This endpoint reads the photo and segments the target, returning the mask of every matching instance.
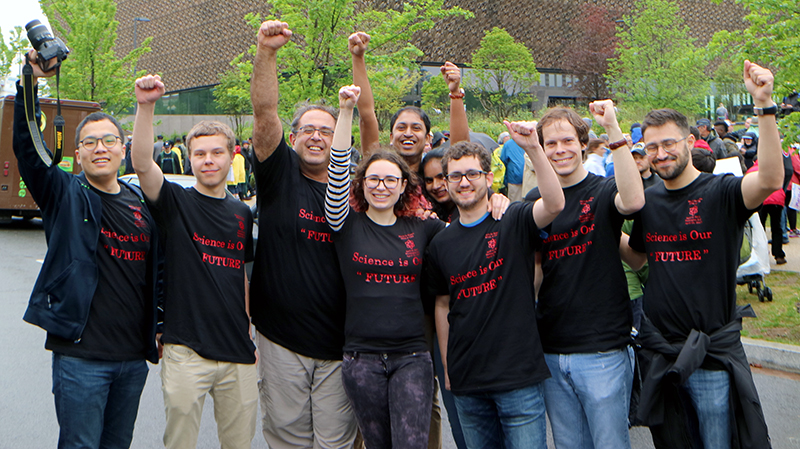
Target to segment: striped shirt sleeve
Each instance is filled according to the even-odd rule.
[[[349,170],[351,149],[339,150],[332,148],[331,151],[330,163],[328,167],[328,179],[325,208],[326,220],[333,231],[339,231],[342,227],[346,218],[349,213],[349,202],[350,185]]]

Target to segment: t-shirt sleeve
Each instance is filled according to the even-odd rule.
[[[257,193],[261,200],[269,198],[274,194],[277,187],[284,178],[289,174],[292,163],[292,154],[293,150],[288,146],[283,136],[275,151],[264,161],[258,161],[258,157],[254,157],[255,161],[255,173]]]
[[[180,185],[170,182],[165,178],[160,191],[158,200],[154,202],[145,197],[146,203],[152,214],[155,221],[160,227],[164,227],[170,223],[175,214],[169,212],[175,210],[176,203],[181,199],[178,197],[184,193],[184,189]]]
[[[632,218],[633,222],[632,226],[628,245],[633,249],[641,253],[645,253],[645,246],[644,237],[641,219],[641,211],[633,214]],[[647,205],[643,206],[647,208]]]
[[[730,205],[731,215],[736,218],[736,222],[742,224],[747,221],[752,214],[756,212],[759,208],[749,209],[745,206],[742,190],[742,183],[743,177],[739,177],[729,174],[724,174],[722,179],[723,187],[726,203]]]

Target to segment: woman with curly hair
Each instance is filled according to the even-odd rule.
[[[360,93],[357,86],[345,86],[340,91],[340,113],[333,140],[326,200],[326,219],[334,233],[333,237],[347,294],[344,356],[341,370],[344,388],[353,408],[367,448],[427,448],[434,378],[431,358],[425,338],[420,283],[423,253],[435,234],[444,228],[444,223],[434,219],[422,220],[416,216],[425,200],[418,180],[400,156],[393,152],[375,151],[358,166],[351,186],[349,179],[350,138],[353,109]]]

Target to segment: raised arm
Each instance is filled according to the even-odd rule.
[[[464,107],[464,94],[460,86],[461,78],[461,71],[454,63],[447,61],[440,69],[449,89],[450,95],[450,144],[453,145],[460,141],[470,141],[469,129],[466,111]]]
[[[615,198],[615,204],[619,212],[625,216],[639,211],[644,205],[645,201],[642,180],[635,162],[632,156],[630,147],[626,143],[612,151],[614,164],[614,174],[618,192]],[[596,122],[604,128],[609,137],[609,142],[615,143],[625,139],[618,123],[614,103],[610,100],[601,100],[590,103],[589,107]]]
[[[533,204],[533,216],[537,226],[541,228],[549,225],[563,209],[565,204],[564,194],[556,174],[548,160],[540,143],[536,129],[536,122],[512,122],[504,121],[513,140],[522,147],[531,160],[537,176],[539,190],[542,197]]]
[[[342,87],[339,92],[340,111],[335,130],[331,150],[330,162],[328,168],[328,182],[326,192],[325,212],[327,221],[332,230],[339,232],[349,212],[348,204],[350,189],[349,168],[350,164],[351,138],[353,110],[359,98],[360,90],[358,86],[351,85]]]
[[[374,98],[367,74],[365,55],[371,37],[363,32],[357,32],[350,35],[347,43],[352,56],[354,85],[361,87],[361,94],[358,101],[359,121],[362,157],[366,158],[380,146],[379,139],[379,126],[374,107]]]
[[[257,48],[251,81],[251,100],[253,108],[254,121],[253,128],[253,149],[258,160],[263,161],[272,155],[280,142],[283,135],[283,129],[278,113],[278,104],[279,94],[277,70],[277,51],[288,42],[292,35],[287,23],[275,20],[263,22],[258,33]]]
[[[135,94],[137,102],[137,111],[135,117],[133,132],[133,138],[131,146],[131,157],[134,168],[138,176],[142,191],[149,200],[156,201],[159,197],[164,178],[163,173],[153,158],[153,120],[155,103],[165,92],[165,87],[159,75],[149,75],[135,80]]]
[[[759,134],[757,156],[759,166],[758,171],[745,175],[741,185],[742,193],[745,206],[749,209],[755,209],[773,192],[783,187],[784,172],[780,141],[775,114],[759,116]],[[773,90],[774,77],[770,71],[747,60],[744,62],[743,77],[745,85],[754,101],[754,107],[761,108],[776,106],[771,97]]]

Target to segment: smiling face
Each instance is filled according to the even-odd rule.
[[[382,211],[393,208],[398,201],[400,196],[405,190],[407,182],[403,177],[401,169],[393,162],[386,160],[377,160],[369,165],[365,171],[363,187],[364,196],[370,208],[378,211]],[[376,186],[371,187],[367,181],[371,178],[377,178],[383,180],[378,182]],[[387,187],[387,183],[391,184],[391,178],[396,178],[399,182],[392,188]]]
[[[424,180],[426,192],[430,195],[430,197],[440,204],[450,203],[450,198],[448,193],[441,163],[441,158],[435,158],[426,162],[424,170]]]
[[[455,183],[447,181],[447,187],[451,200],[463,211],[469,211],[481,207],[485,207],[488,202],[488,190],[491,186],[493,179],[493,174],[490,172],[482,175],[473,181],[468,180],[466,176],[462,176],[459,182]],[[458,159],[453,159],[448,161],[448,173],[453,174],[457,173],[464,174],[475,171],[483,171],[479,159],[474,156],[465,156]]]
[[[190,147],[192,169],[199,185],[204,189],[212,190],[226,183],[232,160],[233,155],[228,149],[228,139],[223,135],[215,134],[217,135],[202,136],[196,137],[191,140],[191,149]]]
[[[681,131],[677,124],[670,122],[662,126],[652,126],[647,128],[643,137],[645,143],[645,147],[655,144],[659,144],[664,141],[670,139],[678,141],[675,148],[670,152],[665,151],[663,146],[659,145],[658,150],[653,153],[648,153],[648,158],[652,167],[660,177],[666,181],[670,181],[679,178],[691,161],[690,147],[694,145],[694,136],[690,134],[686,137]]]
[[[82,142],[76,150],[76,161],[81,167],[91,185],[105,184],[116,179],[124,154],[124,149],[121,139],[116,139],[115,143],[109,148],[103,143],[102,138],[107,135],[119,136],[119,130],[110,120],[102,120],[94,122],[88,122],[81,130],[78,140],[83,141],[88,138],[97,139],[96,147],[91,150],[86,149]]]
[[[543,148],[562,185],[567,186],[573,185],[582,180],[587,173],[582,164],[582,147],[575,129],[568,121],[562,119],[551,122],[542,127]]]
[[[425,144],[429,141],[430,137],[423,121],[419,114],[412,110],[405,110],[399,114],[391,131],[391,138],[390,145],[403,157],[408,161],[419,157],[424,152]]]
[[[301,116],[297,124],[297,129],[290,133],[290,143],[299,157],[301,162],[301,169],[305,167],[306,171],[315,171],[319,169],[325,170],[330,159],[330,148],[332,143],[333,137],[332,133],[335,128],[336,120],[328,113],[322,110],[316,109],[312,109]],[[319,131],[315,131],[309,135],[302,131],[313,128],[332,131],[330,135],[325,136]]]

